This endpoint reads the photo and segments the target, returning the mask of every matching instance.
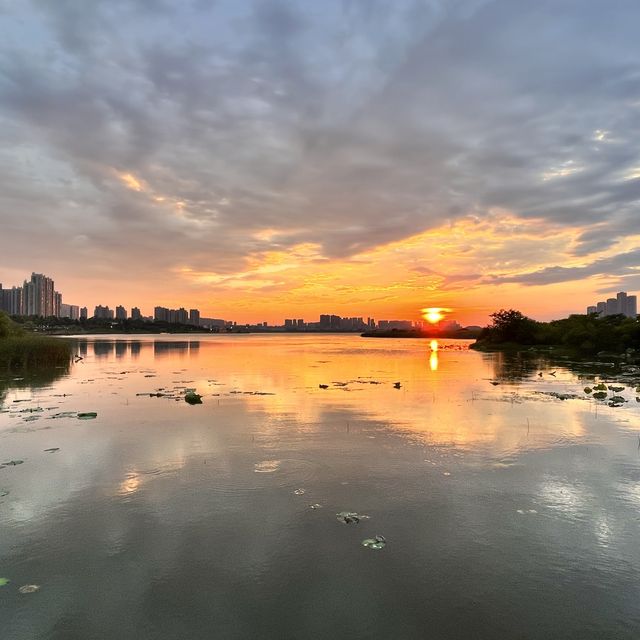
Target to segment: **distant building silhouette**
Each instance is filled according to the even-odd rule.
[[[600,301],[594,306],[592,305],[587,307],[587,314],[593,313],[597,313],[602,316],[616,315],[621,314],[631,318],[636,318],[638,313],[637,310],[637,297],[634,295],[629,295],[625,292],[618,292],[615,298],[609,298],[605,301]]]

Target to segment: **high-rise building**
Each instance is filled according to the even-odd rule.
[[[117,305],[115,311],[115,318],[118,320],[125,320],[127,319],[127,315],[126,310],[123,306],[119,305]]]
[[[107,306],[96,305],[93,317],[97,319],[114,319],[114,312]]]
[[[198,309],[190,309],[189,312],[189,324],[196,326],[200,326],[200,313]]]
[[[597,313],[597,307],[595,306],[588,306],[587,309],[587,314],[592,314]]]
[[[88,310],[86,306],[80,309],[80,319],[85,320],[88,318]]]
[[[137,307],[133,307],[131,310],[131,319],[134,320],[139,320],[142,318],[140,309]]]
[[[634,319],[637,317],[637,297],[634,295],[629,296],[626,292],[618,292],[615,298],[608,298],[605,302],[599,301],[595,307],[591,306],[587,307],[587,313],[596,312],[602,316],[605,316],[621,314]]]
[[[30,281],[25,281],[23,285],[24,307],[24,311],[26,315],[44,316],[42,317],[56,315],[56,305],[59,314],[59,305],[62,298],[56,298],[56,294],[53,280],[42,274],[32,273]]]
[[[60,311],[59,318],[68,318],[74,320],[78,320],[80,316],[80,308],[76,305],[71,305],[62,303],[60,307]]]
[[[24,292],[23,287],[16,287],[14,286],[10,289],[3,289],[0,285],[0,309],[10,315],[24,315]]]

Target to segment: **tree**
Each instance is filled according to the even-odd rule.
[[[491,314],[492,324],[489,328],[489,337],[492,342],[502,343],[511,342],[523,344],[530,344],[536,342],[535,336],[537,327],[537,323],[533,320],[525,316],[519,311],[512,309],[507,310],[503,309]]]

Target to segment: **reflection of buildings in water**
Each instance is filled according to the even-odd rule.
[[[190,342],[186,341],[168,341],[156,340],[153,345],[154,349],[154,356],[159,357],[171,355],[178,355],[183,356],[188,355],[190,351],[198,352],[199,348],[199,341],[194,341]]]
[[[97,341],[93,343],[93,348],[94,354],[97,359],[101,359],[106,358],[112,355],[115,349],[114,341]]]
[[[130,346],[130,351],[132,360],[133,359],[138,359],[141,351],[141,342],[139,341],[131,341]]]
[[[115,355],[117,359],[120,359],[124,357],[127,353],[128,347],[128,343],[124,342],[117,341],[115,344]]]
[[[80,340],[76,342],[77,348],[77,353],[83,357],[87,356],[88,348],[87,341],[85,340]]]

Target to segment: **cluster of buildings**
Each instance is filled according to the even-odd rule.
[[[637,297],[634,295],[629,295],[625,292],[618,292],[615,298],[609,298],[605,301],[600,301],[595,305],[587,307],[587,314],[597,313],[602,316],[608,316],[621,314],[630,318],[636,318],[638,314],[637,307]]]
[[[25,280],[21,286],[13,286],[7,289],[0,284],[0,310],[12,315],[30,315],[47,317],[51,316],[64,317],[62,313],[71,313],[71,306],[79,317],[80,311],[78,307],[62,303],[62,294],[55,290],[55,281],[42,274],[32,273],[30,280]]]
[[[4,288],[0,283],[0,310],[11,315],[68,318],[74,320],[85,320],[89,318],[113,320],[118,321],[130,319],[135,320],[153,320],[201,326],[200,312],[196,309],[190,309],[189,312],[182,308],[177,310],[160,307],[155,308],[153,317],[143,317],[139,307],[133,307],[128,314],[126,307],[119,305],[113,310],[109,306],[97,305],[91,317],[86,307],[63,303],[61,293],[56,291],[54,280],[42,274],[32,273],[30,280],[25,280],[23,285]],[[224,326],[224,321],[218,321]]]

